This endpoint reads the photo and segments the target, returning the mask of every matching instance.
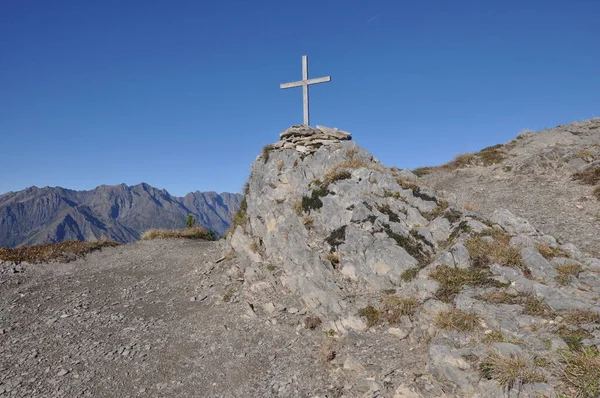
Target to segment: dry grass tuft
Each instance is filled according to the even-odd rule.
[[[400,177],[396,177],[396,182],[404,189],[409,189],[413,191],[414,192],[419,190],[419,185],[413,182],[403,179],[405,178]]]
[[[194,227],[176,230],[162,229],[152,229],[147,231],[142,235],[141,240],[166,239],[186,238],[187,239],[199,239],[214,240],[209,238],[211,234],[203,228],[197,226]]]
[[[554,314],[548,305],[541,299],[536,298],[533,294],[526,294],[521,296],[520,295],[521,303],[520,303],[523,307],[523,313],[527,315],[543,317],[550,317],[554,315]]]
[[[430,274],[430,278],[438,281],[440,285],[435,295],[437,299],[446,302],[451,302],[460,292],[463,286],[477,286],[481,287],[490,286],[499,286],[498,282],[490,278],[489,271],[479,268],[473,268],[464,269],[451,267],[447,265],[440,265]]]
[[[508,294],[505,290],[498,290],[496,291],[490,292],[477,297],[478,299],[498,304],[519,304],[519,297]]]
[[[558,247],[553,247],[548,244],[544,243],[545,244],[537,244],[535,247],[545,259],[549,260],[553,258],[560,257],[569,258],[570,254],[562,249]]]
[[[564,314],[563,322],[570,325],[600,324],[600,314],[597,312],[589,310],[581,310],[577,311],[573,311],[565,315]]]
[[[274,149],[272,145],[268,144],[269,145],[265,145],[262,149],[262,156],[265,164],[269,160],[270,152]]]
[[[304,225],[307,229],[312,229],[314,226],[314,217],[310,216],[306,216],[302,218],[302,221]]]
[[[591,149],[587,148],[583,148],[574,154],[575,157],[578,158],[582,159],[586,161],[589,161],[590,158],[593,158],[594,153]]]
[[[450,170],[454,170],[459,168],[463,168],[473,164],[476,159],[475,153],[466,153],[464,154],[459,154],[451,161],[440,167]]]
[[[340,257],[338,253],[336,252],[329,252],[328,254],[327,252],[326,259],[327,261],[331,262],[334,267],[334,268],[338,268],[340,263]]]
[[[448,311],[441,311],[435,319],[435,324],[438,328],[448,330],[456,330],[462,332],[467,332],[475,330],[479,325],[479,318],[475,314],[467,313],[455,308]]]
[[[366,318],[368,328],[385,322],[389,324],[397,324],[401,317],[405,315],[410,317],[414,315],[419,305],[418,299],[411,297],[402,298],[391,294],[381,298],[381,305],[379,309],[371,305],[363,308],[358,311],[359,316]]]
[[[591,167],[586,170],[572,174],[572,179],[586,185],[595,185],[600,183],[600,167]]]
[[[482,342],[486,344],[490,344],[496,342],[506,342],[508,341],[500,330],[494,330],[489,333],[486,333],[482,340]]]
[[[530,271],[524,264],[518,247],[509,245],[509,240],[510,236],[502,232],[497,232],[498,236],[493,236],[493,240],[489,241],[479,236],[468,239],[465,244],[469,252],[474,265],[479,267],[488,266],[495,263],[519,269],[527,276],[530,276]],[[496,232],[490,232],[493,234]]]
[[[411,317],[414,315],[419,305],[418,299],[411,297],[403,298],[393,295],[389,295],[382,298],[382,305],[380,310],[381,316],[384,320],[390,324],[396,324],[400,319],[400,317],[405,315]]]
[[[558,274],[556,278],[557,282],[562,285],[567,285],[569,281],[569,277],[572,276],[577,277],[582,270],[581,264],[575,263],[567,263],[569,264],[560,265],[556,267]]]
[[[564,360],[565,364],[562,375],[562,380],[567,386],[574,397],[589,398],[594,398],[600,396],[600,357],[596,350],[590,348],[579,352],[574,352],[564,353]]]
[[[413,173],[419,177],[430,174],[432,167],[420,167],[413,170],[412,171]]]
[[[447,171],[451,171],[473,165],[487,167],[502,162],[506,157],[502,151],[503,145],[499,144],[485,148],[479,152],[475,153],[471,153],[459,154],[451,161],[439,167]]]
[[[111,240],[101,239],[101,240],[89,242],[73,241],[68,241],[56,243],[35,245],[26,247],[12,248],[0,248],[0,261],[13,262],[18,264],[24,262],[35,264],[53,262],[68,262],[73,261],[90,253],[101,249],[105,247],[111,247],[118,246],[120,243]]]
[[[477,297],[478,299],[498,304],[502,304],[519,305],[523,307],[523,313],[527,315],[545,317],[551,317],[555,315],[549,307],[541,300],[537,298],[532,294],[521,294],[514,296],[509,294],[504,291],[495,291]]]
[[[348,170],[338,167],[340,166],[336,166],[323,175],[323,183],[328,185],[329,184],[337,181],[351,178],[351,172]]]
[[[480,365],[480,372],[484,378],[496,380],[502,386],[508,390],[518,387],[524,384],[539,382],[546,382],[547,380],[543,373],[535,367],[533,361],[522,356],[506,356],[495,353],[489,353]]]

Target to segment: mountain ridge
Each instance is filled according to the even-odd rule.
[[[185,217],[190,213],[196,218],[198,225],[211,229],[221,235],[229,228],[232,216],[239,206],[241,195],[224,192],[219,194],[213,191],[202,192],[198,191],[191,192],[182,197],[173,196],[164,189],[157,188],[145,183],[129,186],[125,184],[111,185],[100,185],[90,190],[79,191],[61,187],[29,187],[17,192],[8,192],[0,195],[0,247],[11,247],[44,243],[51,243],[66,240],[90,240],[105,238],[127,243],[137,240],[145,230],[153,228],[180,228],[185,226]]]

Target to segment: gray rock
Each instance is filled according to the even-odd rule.
[[[529,235],[537,233],[536,229],[526,220],[520,217],[516,216],[506,209],[501,209],[493,212],[490,218],[491,220],[501,226],[505,230],[509,233],[515,235]]]
[[[526,247],[521,249],[521,256],[526,267],[530,270],[533,277],[538,280],[544,282],[553,281],[557,275],[555,268],[542,256],[536,248],[532,247]]]
[[[452,247],[451,251],[454,261],[455,266],[459,268],[465,269],[470,266],[470,255],[468,250],[463,244],[459,243]]]
[[[467,376],[466,370],[470,369],[470,365],[460,356],[456,350],[451,350],[448,346],[434,345],[429,346],[429,368],[432,375],[438,378],[448,380],[464,393],[472,393],[474,389]]]

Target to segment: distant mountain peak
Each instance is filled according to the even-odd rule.
[[[129,187],[124,183],[116,185],[102,185],[90,190],[75,191],[59,187],[48,187],[40,188],[33,186],[17,192],[8,192],[0,196],[0,247],[11,247],[68,240],[92,240],[100,238],[107,238],[126,243],[137,240],[147,230],[153,228],[180,228],[185,226],[185,220],[188,214],[192,214],[197,220],[197,224],[213,230],[222,236],[229,227],[233,216],[241,203],[241,195],[224,193],[220,195],[213,192],[205,195],[197,191],[182,197],[171,196],[165,189],[160,189],[143,182]],[[195,200],[189,200],[191,194]]]

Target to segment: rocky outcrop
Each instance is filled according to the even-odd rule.
[[[245,262],[241,268],[248,298],[255,308],[261,308],[276,295],[293,295],[300,299],[305,311],[324,318],[323,330],[344,334],[385,327],[398,339],[429,346],[428,368],[443,391],[462,396],[502,397],[507,392],[529,397],[540,391],[553,397],[559,391],[575,391],[578,387],[561,378],[569,361],[558,349],[570,351],[571,359],[583,352],[600,349],[600,261],[580,251],[574,245],[564,245],[507,210],[499,210],[489,219],[478,213],[464,209],[452,196],[444,197],[421,183],[411,171],[385,167],[369,153],[352,142],[333,138],[305,150],[307,141],[298,139],[321,135],[324,130],[302,126],[282,132],[282,139],[297,140],[274,145],[254,161],[237,227],[228,241]],[[504,378],[502,366],[519,366],[527,364],[511,378]],[[543,358],[549,366],[528,367],[533,358]],[[402,386],[403,391],[421,391],[422,396],[431,396],[416,386]]]
[[[193,192],[182,198],[172,196],[165,190],[158,189],[146,184],[131,186],[121,184],[114,186],[101,186],[89,191],[77,191],[65,189],[60,187],[30,188],[17,192],[10,192],[0,196],[0,247],[12,247],[70,240],[93,240],[101,238],[107,238],[125,243],[135,241],[147,230],[153,228],[180,228],[185,226],[186,215],[192,214],[200,225],[223,235],[230,225],[231,218],[239,206],[241,195],[237,194],[206,192]]]

